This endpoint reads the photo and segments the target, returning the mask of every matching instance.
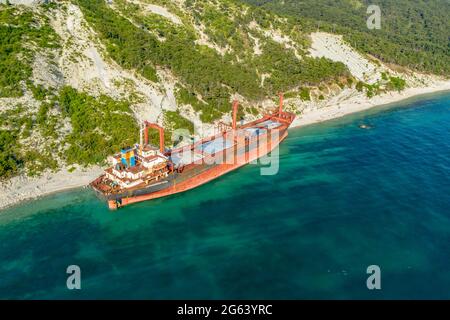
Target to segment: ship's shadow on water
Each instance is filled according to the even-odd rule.
[[[136,204],[111,213],[88,189],[58,194],[8,209],[0,214],[0,298],[58,298],[62,299],[115,298],[176,299],[211,298],[233,299],[300,298],[338,299],[355,298],[381,299],[390,298],[450,298],[450,276],[447,271],[450,261],[450,132],[449,93],[428,97],[378,112],[372,111],[317,125],[292,130],[288,138],[280,147],[280,170],[276,176],[260,176],[260,166],[249,165],[194,190],[162,199]],[[366,288],[367,268],[370,264],[381,267],[382,291],[371,291]],[[66,287],[68,265],[79,265],[82,273],[82,289],[70,291]],[[370,130],[360,129],[360,123],[370,124]]]

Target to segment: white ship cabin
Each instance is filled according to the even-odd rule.
[[[156,167],[160,167],[162,164],[166,164],[168,162],[168,158],[161,153],[157,148],[150,146],[147,145],[142,148],[142,150],[139,150],[137,158],[139,160],[143,167],[147,169],[151,169]]]
[[[131,188],[143,183],[142,177],[143,171],[137,167],[129,168],[122,170],[118,171],[113,166],[105,171],[106,177],[117,184],[123,188]]]
[[[137,145],[131,150],[127,150],[127,152],[132,152],[136,159],[135,165],[128,165],[124,164],[123,154],[118,154],[109,159],[113,166],[105,171],[107,178],[123,188],[132,188],[144,182],[146,176],[151,173],[153,169],[157,170],[167,164],[168,158],[161,153],[158,149],[150,146],[146,146],[141,149],[139,145]]]

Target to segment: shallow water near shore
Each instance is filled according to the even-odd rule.
[[[134,205],[112,212],[90,190],[84,189],[60,193],[16,206],[0,212],[0,298],[51,299],[129,298],[172,299],[215,298],[219,299],[312,298],[327,299],[450,298],[450,117],[450,92],[421,97],[320,124],[291,130],[288,138],[280,147],[280,172],[274,176],[260,176],[260,166],[250,165],[190,192]],[[66,268],[70,265],[81,266],[82,289],[71,291],[66,288]],[[368,265],[380,265],[382,290],[370,292],[366,286]],[[367,125],[369,129],[360,129],[361,124]]]

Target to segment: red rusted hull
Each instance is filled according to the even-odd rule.
[[[185,161],[178,158],[177,168],[167,178],[152,184],[140,186],[125,190],[121,190],[117,193],[111,193],[106,190],[103,176],[95,180],[91,185],[98,193],[107,199],[109,208],[114,210],[127,205],[177,194],[198,187],[260,158],[272,152],[288,135],[288,129],[295,117],[292,113],[283,112],[280,107],[280,111],[272,115],[268,115],[260,119],[237,128],[234,123],[232,130],[222,132],[215,136],[201,140],[187,147],[173,150],[165,155],[171,158],[171,164],[175,165],[174,159],[185,152],[201,157],[200,161],[194,160]]]
[[[120,207],[136,203],[159,198],[164,197],[183,192],[196,188],[245,165],[271,152],[275,148],[288,136],[287,130],[283,136],[279,138],[277,142],[272,141],[272,146],[266,149],[267,151],[263,153],[255,152],[257,151],[251,152],[245,154],[245,161],[232,164],[220,164],[190,179],[174,185],[163,190],[146,195],[123,198],[121,201]],[[109,201],[110,209],[117,209],[117,203]]]

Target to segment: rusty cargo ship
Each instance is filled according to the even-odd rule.
[[[132,147],[122,149],[121,153],[114,156],[110,159],[112,166],[106,169],[104,173],[89,185],[103,198],[107,200],[109,208],[113,210],[135,203],[172,195],[192,189],[209,182],[244,165],[257,160],[273,151],[288,135],[288,129],[296,115],[283,110],[283,96],[280,94],[280,104],[276,111],[250,123],[237,125],[238,101],[233,102],[233,117],[231,125],[220,123],[214,136],[206,138],[183,147],[170,150],[166,150],[164,146],[164,129],[156,124],[145,122],[141,128],[140,143]],[[149,129],[155,129],[159,131],[159,149],[149,144]]]

